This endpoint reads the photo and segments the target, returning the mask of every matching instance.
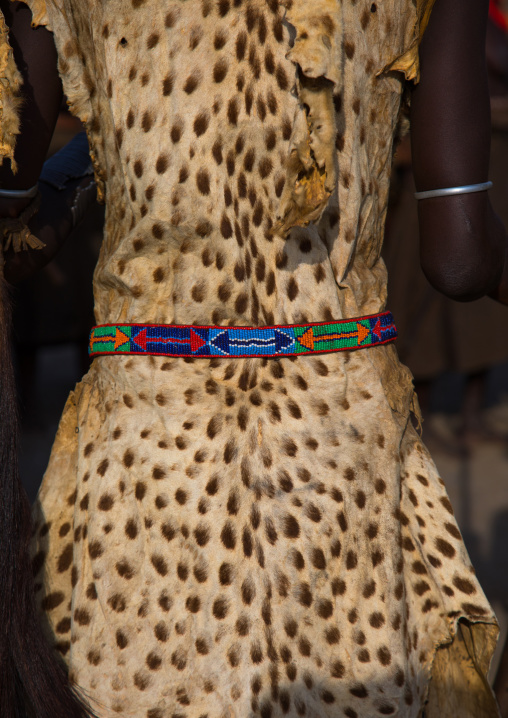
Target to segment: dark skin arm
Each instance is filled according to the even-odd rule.
[[[413,167],[417,191],[479,183],[487,180],[490,143],[490,109],[485,52],[488,0],[437,0],[421,46],[421,80],[413,92],[411,117]],[[492,209],[487,192],[450,197],[431,198],[419,201],[419,214],[422,268],[433,286],[451,298],[468,301],[488,294],[508,304],[507,244],[504,228]]]
[[[43,27],[32,29],[31,24],[31,11],[23,3],[0,0],[0,6],[10,30],[9,36],[17,66],[23,76],[21,117],[21,133],[17,139],[15,155],[19,170],[14,176],[8,160],[0,167],[0,187],[7,189],[27,189],[36,184],[46,157],[62,101],[62,88],[57,69],[57,55],[52,34]],[[71,230],[73,221],[70,212],[73,187],[81,183],[77,181],[70,185],[69,193],[56,191],[41,182],[40,189],[42,196],[41,209],[29,224],[31,231],[47,245],[42,250],[31,250],[15,253],[11,250],[5,254],[4,276],[8,282],[15,282],[27,277],[51,260]],[[17,217],[32,200],[20,199],[15,200],[0,197],[0,217]]]

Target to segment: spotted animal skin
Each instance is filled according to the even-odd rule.
[[[139,718],[421,717],[436,649],[441,645],[433,678],[426,718],[496,715],[476,670],[486,670],[496,630],[494,617],[474,575],[441,478],[411,423],[412,384],[392,345],[352,352],[271,359],[126,356],[99,356],[67,402],[35,511],[33,563],[38,599],[52,641],[100,715]],[[325,322],[383,312],[387,283],[380,254],[394,136],[397,130],[405,78],[417,77],[417,45],[430,2],[399,0],[108,0],[30,0],[35,24],[47,24],[55,33],[60,69],[71,107],[86,124],[101,197],[106,201],[106,230],[94,281],[97,324],[167,324],[253,326]],[[469,620],[476,641],[454,638],[460,618]],[[476,650],[475,664],[464,652]]]

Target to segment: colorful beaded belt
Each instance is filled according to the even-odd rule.
[[[310,323],[301,325],[280,325],[269,327],[235,327],[145,324],[111,324],[95,326],[90,333],[89,353],[92,357],[103,355],[143,354],[182,357],[275,357],[316,354],[358,349],[387,343],[396,339],[397,333],[391,312],[386,312],[368,316],[331,322]]]

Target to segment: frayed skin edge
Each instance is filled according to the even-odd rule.
[[[413,32],[413,39],[408,49],[401,56],[397,57],[386,65],[377,75],[380,75],[390,71],[398,71],[404,73],[405,79],[409,81],[419,82],[420,76],[419,51],[419,46],[426,28],[428,24],[435,0],[417,0],[417,5],[416,9],[417,17],[415,21]]]
[[[341,4],[336,0],[316,0],[310,13],[308,3],[301,0],[287,3],[286,20],[295,30],[295,42],[287,57],[295,66],[295,92],[300,102],[294,122],[287,168],[288,179],[281,200],[281,206],[274,232],[285,239],[291,228],[297,226],[307,226],[310,222],[318,221],[326,208],[337,184],[338,170],[335,149],[335,137],[336,133],[333,94],[341,91],[342,83],[342,27]]]
[[[0,166],[4,158],[9,159],[13,173],[17,172],[17,167],[14,157],[16,138],[20,131],[19,110],[23,100],[20,96],[20,90],[22,83],[22,78],[15,64],[12,51],[8,41],[8,30],[2,13],[0,11]]]
[[[498,626],[493,616],[472,616],[463,613],[449,620],[449,635],[436,642],[429,658],[424,667],[427,681],[422,718],[501,718],[495,698],[487,679],[487,673],[499,631]]]

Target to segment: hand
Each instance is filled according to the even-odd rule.
[[[32,199],[0,197],[0,218],[17,218],[25,209],[31,203]]]
[[[14,252],[11,247],[4,255],[4,276],[7,282],[14,284],[28,278],[51,261],[74,228],[74,223],[71,209],[77,192],[81,189],[90,186],[93,178],[87,177],[70,182],[64,191],[56,190],[44,182],[39,182],[39,189],[41,193],[41,206],[39,211],[28,224],[32,234],[46,245],[41,249],[30,249]],[[19,211],[13,211],[18,208],[10,201],[13,210],[8,212],[0,206],[0,216],[18,216],[27,204],[27,200],[17,200],[20,204]],[[90,191],[95,195],[95,186]]]

